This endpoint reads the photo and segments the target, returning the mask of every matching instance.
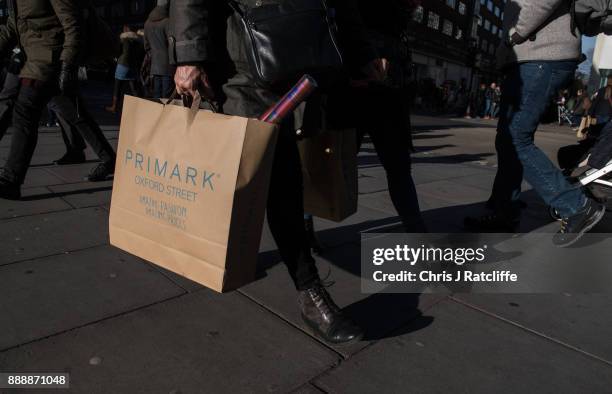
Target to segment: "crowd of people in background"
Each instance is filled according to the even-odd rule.
[[[491,82],[490,84],[480,83],[476,90],[469,91],[465,78],[459,81],[446,81],[441,85],[436,85],[436,82],[430,78],[425,78],[415,83],[413,106],[415,110],[432,114],[443,115],[490,120],[489,119],[498,119],[501,99],[501,89],[498,82]]]

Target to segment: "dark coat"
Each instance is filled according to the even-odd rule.
[[[83,34],[79,4],[77,0],[8,0],[9,18],[6,25],[0,26],[0,52],[5,54],[17,46],[21,46],[25,52],[27,60],[21,72],[20,77],[44,81],[48,81],[53,79],[57,76],[61,63],[77,64],[82,47]]]
[[[171,57],[176,64],[185,64],[218,62],[223,60],[224,52],[228,53],[232,61],[236,63],[246,63],[247,59],[243,49],[243,43],[236,26],[232,27],[232,11],[225,2],[210,0],[172,0],[170,9]],[[358,10],[352,1],[333,1],[328,1],[329,5],[337,9],[336,16],[339,27],[342,46],[349,63],[364,64],[378,55],[367,41],[366,33]],[[284,0],[238,0],[244,7],[255,7],[261,5],[282,3]],[[225,23],[229,16],[230,20]]]
[[[167,6],[157,6],[150,14],[144,26],[145,35],[144,46],[145,51],[151,56],[151,67],[150,74],[161,76],[173,76],[173,71],[169,63],[168,42],[169,15]]]
[[[117,63],[134,70],[138,70],[144,57],[144,43],[137,33],[133,32],[123,32],[120,36],[122,50],[117,62]]]

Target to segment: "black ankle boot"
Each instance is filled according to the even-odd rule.
[[[314,254],[318,255],[323,252],[323,248],[315,232],[313,220],[312,216],[304,219],[305,228],[307,235],[308,244]]]
[[[324,287],[318,283],[310,288],[299,292],[298,301],[301,311],[303,319],[310,329],[319,337],[328,343],[339,344],[359,341],[363,336],[363,331],[349,319],[344,316],[339,308],[334,302]]]
[[[16,183],[12,182],[5,178],[0,174],[0,198],[4,199],[13,200],[18,200],[21,198],[21,194],[20,185]]]

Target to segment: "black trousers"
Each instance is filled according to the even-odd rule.
[[[78,96],[71,97],[63,95],[59,95],[52,98],[49,104],[49,108],[55,112],[60,120],[62,127],[62,134],[67,150],[82,150],[86,147],[83,142],[83,138],[87,141],[101,161],[112,164],[115,160],[115,153],[111,145],[107,140],[99,126],[87,110],[82,99]],[[75,131],[79,132],[75,137]]]
[[[11,181],[19,184],[23,184],[28,169],[37,143],[38,135],[38,128],[42,112],[51,98],[58,93],[56,88],[50,84],[37,82],[36,84],[21,85],[14,106],[12,114],[12,123],[8,130],[12,133],[12,140],[8,158],[5,165],[5,171],[4,175]]]
[[[610,121],[605,125],[604,125],[594,146],[590,153],[591,153],[588,163],[591,167],[595,168],[600,169],[604,168],[608,162],[612,159],[612,121]]]
[[[427,231],[421,215],[416,189],[411,172],[411,161],[412,141],[409,110],[409,99],[408,92],[398,89],[381,89],[368,89],[356,92],[356,107],[353,115],[357,117],[358,144],[361,145],[364,135],[368,134],[375,148],[381,163],[386,172],[390,196],[407,233],[422,233]]]
[[[12,123],[12,115],[14,104],[19,92],[20,84],[19,76],[18,75],[7,72],[2,90],[0,93],[0,141]]]
[[[292,118],[282,124],[276,147],[272,170],[267,208],[267,215],[269,227],[276,242],[281,256],[297,289],[302,290],[312,286],[319,278],[315,262],[311,255],[304,225],[303,188],[301,165]],[[253,80],[246,75],[238,74],[224,86],[224,92],[228,97],[223,107],[224,113],[248,117],[257,117],[264,113],[268,107],[281,97],[263,88],[258,88]]]

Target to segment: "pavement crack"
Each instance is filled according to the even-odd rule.
[[[51,338],[55,337],[86,327],[94,325],[101,322],[121,317],[140,310],[148,308],[173,300],[183,297],[190,293],[184,293],[151,303],[134,308],[86,323],[64,330],[48,335],[5,348],[0,349],[0,353],[2,353],[29,345],[35,343]]]
[[[450,300],[491,317],[499,320],[537,336],[573,351],[580,353],[585,356],[596,360],[612,367],[612,362],[594,354],[574,346],[548,335],[530,328],[524,325],[486,310],[482,308],[452,296],[449,296]]]

